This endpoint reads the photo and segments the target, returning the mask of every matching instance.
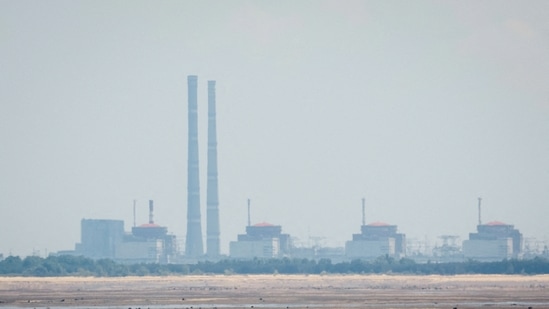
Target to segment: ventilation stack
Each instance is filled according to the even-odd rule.
[[[153,213],[154,211],[153,200],[149,200],[149,224],[154,224],[154,220]]]
[[[134,198],[133,203],[133,227],[136,227],[136,201]]]
[[[220,237],[219,214],[218,181],[217,156],[216,114],[216,102],[215,81],[208,81],[208,127],[207,180],[207,255],[210,257],[216,257],[220,255]]]
[[[478,225],[481,225],[482,224],[481,217],[481,204],[482,198],[480,197],[478,197]]]
[[[366,225],[365,214],[365,198],[362,198],[362,224],[363,226]]]
[[[250,207],[250,200],[248,197],[247,202],[247,207],[248,221],[247,226],[251,226],[251,222]]]
[[[197,76],[188,76],[188,170],[187,193],[187,229],[185,255],[191,258],[196,258],[203,255],[203,248],[201,224],[200,201],[199,172],[198,137],[197,90]]]

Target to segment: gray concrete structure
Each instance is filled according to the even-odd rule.
[[[397,232],[397,226],[381,222],[376,222],[366,225],[361,225],[361,234],[353,234],[353,238],[352,241],[347,241],[345,250],[347,258],[355,258],[374,259],[380,256],[389,255],[387,256],[398,258],[404,257],[406,253],[406,246],[405,235]]]
[[[124,222],[120,220],[82,219],[81,224],[81,243],[77,243],[74,250],[59,251],[57,254],[62,255],[82,255],[87,257],[96,259],[107,258],[124,263],[170,263],[175,261],[178,256],[177,240],[175,235],[169,235],[167,228],[156,224],[153,219],[153,201],[149,200],[149,222],[141,225],[132,227],[131,233],[124,232]]]
[[[523,244],[523,235],[512,225],[497,221],[477,225],[477,233],[469,233],[469,239],[463,242],[463,254],[465,258],[483,261],[491,261],[512,258],[520,258],[522,254]]]
[[[238,241],[234,241],[230,242],[230,256],[233,258],[245,259],[262,258],[272,258],[288,256],[290,252],[290,235],[282,233],[280,225],[275,225],[265,222],[264,222],[253,225],[246,226],[246,234],[238,234]]]
[[[218,180],[217,155],[216,113],[216,102],[215,81],[208,81],[208,146],[207,185],[207,244],[206,253],[208,257],[213,258],[219,257],[220,253],[220,237],[219,214]]]
[[[102,258],[108,258],[115,259],[117,247],[123,242],[124,236],[124,222],[121,220],[86,219],[85,219],[81,219],[81,242],[76,244],[75,252],[80,255],[83,255],[87,257],[99,259]]]
[[[200,196],[199,173],[198,129],[197,82],[197,76],[188,76],[188,157],[187,206],[187,229],[185,255],[191,258],[196,258],[203,255],[203,247],[201,223]]]

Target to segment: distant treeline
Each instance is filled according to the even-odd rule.
[[[445,263],[417,263],[408,258],[396,259],[387,256],[371,261],[354,260],[350,262],[333,263],[328,259],[314,260],[281,258],[283,259],[257,259],[244,261],[227,259],[217,262],[200,262],[196,264],[155,264],[151,263],[129,264],[121,264],[108,259],[95,260],[79,256],[52,256],[45,258],[30,256],[23,259],[17,256],[9,256],[0,262],[0,276],[141,276],[150,275],[154,276],[200,274],[298,274],[328,274],[332,273],[347,274],[378,274],[383,273],[427,275],[432,274],[448,275],[463,274],[549,274],[549,259],[538,257],[526,260],[504,260],[496,262],[483,262],[473,261]]]

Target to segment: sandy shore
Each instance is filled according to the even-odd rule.
[[[529,276],[487,275],[425,276],[375,275],[205,275],[201,276],[133,277],[113,278],[75,277],[40,278],[28,277],[0,277],[0,307],[9,308],[18,307],[47,308],[63,307],[96,308],[225,308],[411,308],[549,308],[549,275]]]

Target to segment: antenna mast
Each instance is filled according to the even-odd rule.
[[[250,200],[248,197],[247,201],[248,213],[248,226],[251,226],[250,208]]]
[[[481,222],[481,204],[482,198],[480,197],[478,197],[478,225],[479,225],[483,224]]]
[[[365,220],[365,198],[362,198],[362,224],[363,226],[366,225]]]
[[[153,200],[149,200],[149,224],[154,224],[153,213]]]

